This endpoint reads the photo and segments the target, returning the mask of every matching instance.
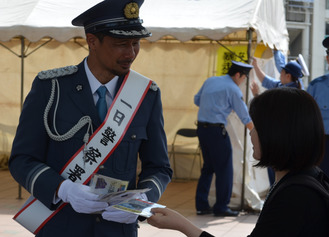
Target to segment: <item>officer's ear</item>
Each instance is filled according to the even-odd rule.
[[[240,79],[242,79],[242,78],[245,74],[245,77],[243,79],[248,75],[246,75],[246,74],[242,72],[238,72],[237,78]]]
[[[91,50],[95,49],[96,45],[98,41],[98,39],[94,34],[88,33],[86,35],[86,41],[88,45]]]
[[[241,73],[240,72],[236,72],[234,75],[235,79],[239,79],[241,75]]]

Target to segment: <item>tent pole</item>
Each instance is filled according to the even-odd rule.
[[[245,185],[246,165],[246,159],[247,139],[247,132],[248,132],[246,127],[244,127],[244,137],[243,150],[242,177],[241,199],[240,209],[243,210],[244,210],[245,206],[244,204],[245,196]],[[249,28],[247,31],[248,48],[247,49],[248,62],[250,62],[251,53],[252,35],[252,29]],[[249,75],[247,76],[246,85],[246,103],[248,103],[249,99],[249,83],[250,85],[249,79]]]
[[[20,108],[20,112],[22,112],[23,103],[24,99],[24,61],[26,57],[34,52],[43,46],[52,41],[52,38],[51,38],[39,46],[28,54],[26,53],[27,51],[25,48],[25,38],[24,36],[20,36],[19,38],[21,42],[21,53],[20,55],[15,52],[5,45],[0,42],[0,46],[4,47],[5,48],[15,55],[21,58],[21,83]],[[16,199],[22,199],[21,190],[21,185],[18,185],[18,198]]]
[[[21,53],[20,55],[12,50],[8,47],[0,42],[0,46],[4,47],[5,48],[15,55],[21,58],[21,85],[20,108],[20,112],[22,112],[23,103],[24,99],[24,61],[27,56],[33,53],[40,48],[52,41],[52,38],[43,43],[35,49],[28,53],[27,52],[28,46],[26,50],[25,47],[25,38],[24,36],[20,36],[19,38],[21,42]],[[16,199],[22,199],[21,190],[21,185],[18,185],[18,198]]]
[[[22,112],[23,103],[24,85],[24,67],[25,49],[25,37],[21,36],[23,37],[20,37],[21,41],[21,56],[20,54],[21,62],[21,88],[20,105],[20,112]],[[20,184],[18,186],[18,198],[16,199],[22,199],[22,188]]]
[[[21,60],[21,88],[20,105],[20,112],[22,112],[23,101],[24,83],[24,65],[25,51],[24,53],[25,49],[25,38],[23,37],[21,37],[21,56],[20,54]]]

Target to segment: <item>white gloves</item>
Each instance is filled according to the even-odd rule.
[[[138,214],[131,213],[124,211],[119,210],[113,207],[116,203],[111,203],[110,207],[107,202],[102,202],[98,200],[98,195],[91,192],[91,188],[89,186],[78,183],[75,183],[70,180],[66,180],[60,185],[57,196],[65,202],[70,203],[72,207],[76,212],[83,213],[93,213],[103,211],[102,216],[105,220],[121,223],[130,224],[136,222]],[[136,193],[131,199],[139,199],[147,201],[147,197],[145,193]]]
[[[98,201],[98,195],[94,194],[90,191],[90,187],[79,183],[75,183],[70,180],[66,180],[60,185],[57,196],[65,202],[66,202],[70,203],[72,207],[76,212],[83,213],[92,213],[104,210],[109,206],[106,202],[102,202]]]
[[[136,222],[138,215],[136,214],[131,213],[119,210],[111,206],[108,206],[102,214],[103,219],[110,221],[121,223],[130,224]]]
[[[131,213],[124,211],[119,210],[111,206],[108,206],[102,214],[103,219],[110,221],[121,223],[130,224],[136,222],[137,219],[139,215],[137,214]],[[135,199],[139,199],[147,201],[148,200],[146,194],[144,193],[140,194],[137,194],[132,197]],[[116,205],[114,204],[112,203],[112,205]]]

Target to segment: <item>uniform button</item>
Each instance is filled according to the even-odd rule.
[[[134,134],[132,136],[131,134],[131,139],[134,140],[135,140],[137,136]]]

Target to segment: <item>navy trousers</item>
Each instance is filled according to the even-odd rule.
[[[204,163],[201,171],[201,175],[198,182],[196,193],[196,210],[201,211],[210,208],[208,200],[208,197],[213,176],[214,173],[216,177],[216,202],[213,208],[213,213],[218,213],[226,211],[231,198],[233,181],[232,147],[229,136],[224,127],[202,126],[198,126],[197,133],[202,151]]]

